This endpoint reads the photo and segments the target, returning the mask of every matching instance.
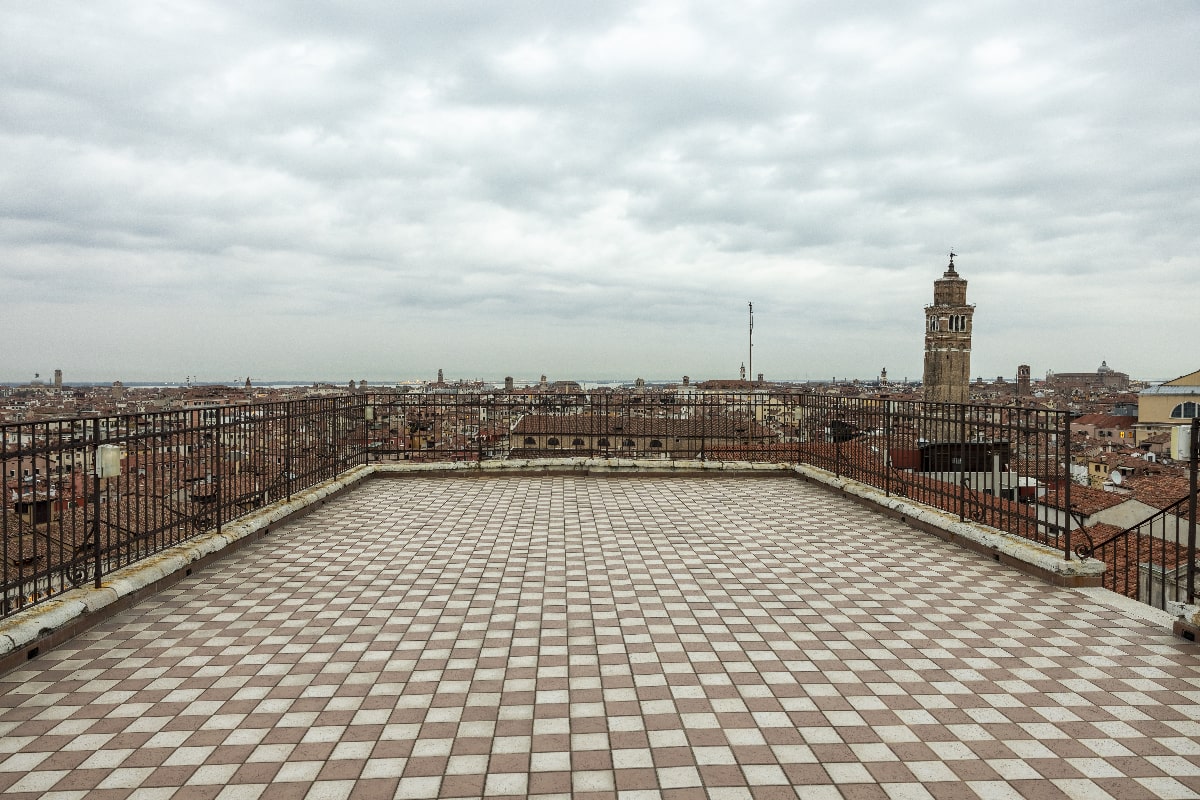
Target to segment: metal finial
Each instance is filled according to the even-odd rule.
[[[944,276],[948,278],[953,277],[958,277],[955,269],[954,258],[958,255],[951,250],[949,256],[950,256],[949,263]]]

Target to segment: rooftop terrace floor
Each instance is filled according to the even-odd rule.
[[[1072,590],[1055,588],[797,480],[741,478],[548,477],[376,479],[0,678],[0,794],[33,798],[377,798],[551,796],[652,798],[1135,798],[1200,796],[1200,648]]]

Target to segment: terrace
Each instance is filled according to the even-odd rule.
[[[902,407],[798,397],[647,407],[611,398],[532,407],[488,400],[358,396],[327,401],[115,420],[106,425],[53,423],[6,431],[5,469],[31,466],[22,515],[11,511],[4,521],[10,671],[0,679],[0,793],[36,797],[459,797],[498,796],[692,797],[1190,797],[1200,795],[1200,659],[1194,645],[1170,633],[1171,616],[1099,586],[1101,561],[1073,554],[1088,534],[1031,502],[1055,473],[1057,419],[986,410]],[[121,447],[120,475],[95,477],[100,445]],[[537,440],[538,459],[512,458],[528,434]],[[913,433],[953,429],[932,448]],[[609,436],[618,425],[635,446]]]

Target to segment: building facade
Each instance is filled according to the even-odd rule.
[[[1171,429],[1190,424],[1192,419],[1200,416],[1200,370],[1143,390],[1138,394],[1138,428],[1149,433]]]
[[[936,402],[967,403],[969,396],[970,357],[974,306],[966,303],[967,282],[956,273],[954,261],[955,254],[951,253],[949,264],[941,279],[934,281],[934,302],[925,307],[926,322],[924,372],[924,400]]]
[[[1130,383],[1129,375],[1113,369],[1104,361],[1094,373],[1048,373],[1046,377],[1047,386],[1060,393],[1100,391],[1128,391]]]

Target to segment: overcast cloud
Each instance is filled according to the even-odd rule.
[[[366,379],[381,382],[418,377],[534,378],[734,378],[747,353],[747,301],[755,305],[754,370],[772,378],[921,377],[924,307],[953,247],[976,310],[972,373],[985,376],[1092,370],[1102,361],[1140,378],[1170,378],[1198,368],[1200,332],[1200,6],[1192,2],[698,3],[232,2],[126,3],[6,3],[0,45],[0,380],[26,380],[62,367],[68,380]]]

